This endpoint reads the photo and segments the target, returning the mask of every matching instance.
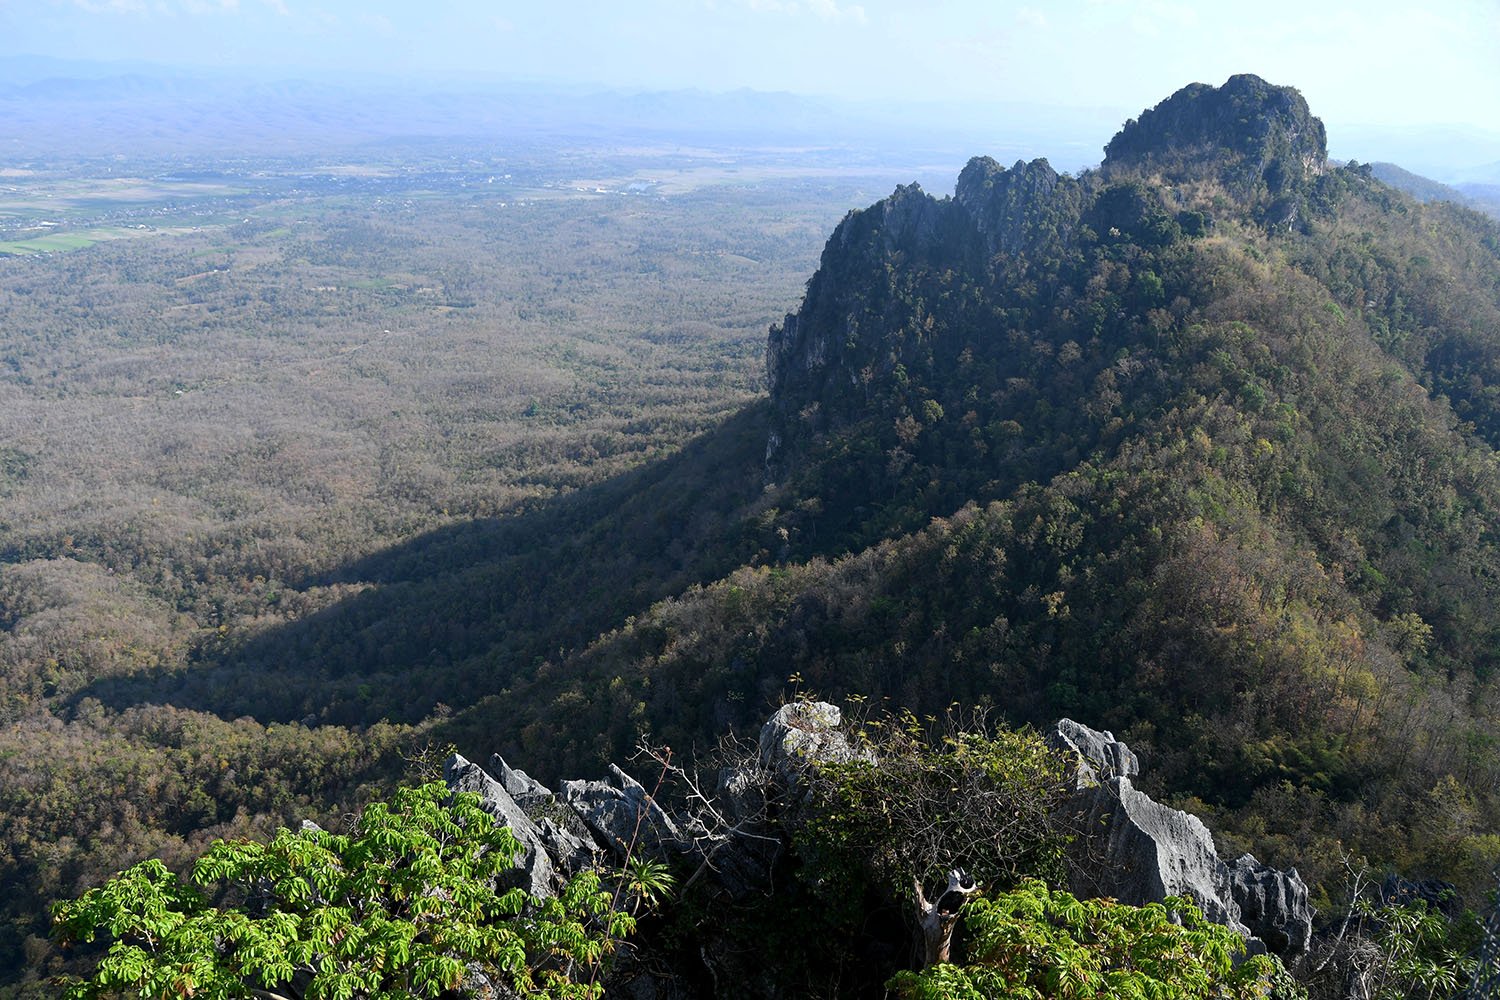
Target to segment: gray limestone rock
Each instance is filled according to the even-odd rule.
[[[1211,833],[1196,816],[1162,805],[1133,787],[1128,777],[1114,777],[1077,794],[1088,802],[1084,820],[1095,850],[1103,854],[1096,892],[1132,905],[1159,902],[1169,896],[1189,896],[1208,918],[1249,937],[1230,889],[1230,872],[1217,855]]]
[[[1074,888],[1079,894],[1112,897],[1135,906],[1160,901],[1169,896],[1189,896],[1207,917],[1247,937],[1252,952],[1269,949],[1289,958],[1308,948],[1313,912],[1307,901],[1307,887],[1295,870],[1283,872],[1261,864],[1248,854],[1228,865],[1218,856],[1211,833],[1197,817],[1158,803],[1134,787],[1131,779],[1139,773],[1138,757],[1112,735],[1066,719],[1058,722],[1047,737],[1051,747],[1076,756],[1076,779],[1070,805],[1082,832],[1074,867]]]
[[[1314,912],[1308,901],[1308,888],[1295,868],[1284,872],[1261,863],[1248,852],[1228,864],[1233,897],[1240,909],[1242,922],[1275,954],[1289,956],[1305,953],[1310,943]]]
[[[794,702],[781,706],[763,726],[759,738],[761,764],[784,786],[790,788],[797,784],[799,775],[810,765],[818,763],[843,763],[858,759],[874,760],[869,751],[852,746],[840,729],[841,712],[838,706],[823,702]]]
[[[1115,739],[1111,731],[1099,731],[1065,718],[1058,721],[1046,737],[1048,744],[1057,750],[1076,754],[1078,759],[1076,787],[1081,790],[1098,784],[1112,777],[1132,778],[1139,774],[1139,760],[1126,744]]]
[[[770,776],[763,768],[734,767],[721,769],[715,795],[721,811],[734,822],[743,822],[764,816],[768,805]]]
[[[535,806],[556,800],[552,791],[522,771],[511,768],[500,754],[492,754],[490,761],[490,771],[516,803],[524,809],[530,809]]]
[[[542,832],[500,783],[475,764],[455,752],[444,766],[444,780],[453,792],[471,792],[480,795],[482,808],[499,823],[508,827],[523,847],[516,863],[520,875],[517,884],[539,898],[553,895],[558,878]]]
[[[576,812],[602,845],[622,859],[634,853],[658,855],[686,849],[687,845],[678,827],[641,784],[611,763],[609,767],[612,782],[575,780],[562,782],[561,800]]]

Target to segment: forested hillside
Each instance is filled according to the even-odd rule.
[[[1193,84],[1124,126],[1096,170],[1061,176],[1047,164],[972,160],[943,199],[910,185],[844,218],[813,261],[837,199],[807,189],[783,212],[778,188],[752,189],[726,218],[696,202],[532,203],[524,235],[494,201],[390,200],[305,223],[291,201],[265,220],[149,253],[122,242],[61,259],[0,261],[0,304],[26,334],[4,341],[5,448],[0,460],[0,650],[6,669],[0,797],[10,959],[33,977],[59,960],[39,936],[39,907],[149,853],[179,861],[208,835],[254,834],[304,816],[328,820],[391,784],[428,745],[514,757],[545,781],[596,773],[646,735],[690,758],[795,692],[941,715],[952,703],[987,706],[1014,726],[1070,717],[1113,729],[1147,760],[1152,790],[1209,817],[1223,845],[1302,872],[1325,904],[1346,859],[1452,882],[1477,907],[1500,855],[1500,367],[1500,226],[1452,203],[1418,204],[1357,166],[1328,163],[1323,128],[1296,91],[1242,75],[1217,88]],[[761,336],[810,273],[800,307]]]
[[[1500,232],[1490,220],[1447,204],[1420,206],[1355,168],[1327,164],[1320,127],[1296,92],[1237,77],[1220,89],[1192,87],[1126,126],[1098,172],[1058,177],[1043,161],[1007,168],[975,159],[948,200],[908,188],[845,220],[830,240],[802,307],[771,332],[770,504],[758,517],[766,537],[756,564],[659,605],[575,656],[553,661],[484,713],[529,706],[556,726],[581,715],[614,720],[615,732],[568,734],[562,769],[625,746],[638,719],[673,746],[702,742],[792,688],[870,698],[936,713],[951,702],[990,702],[1015,722],[1081,717],[1126,733],[1159,768],[1160,790],[1187,794],[1256,853],[1324,880],[1347,849],[1376,863],[1455,879],[1478,901],[1500,852],[1496,591],[1500,488],[1493,365],[1500,333]],[[496,742],[536,755],[538,726]]]

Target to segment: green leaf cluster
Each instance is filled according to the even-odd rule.
[[[503,884],[521,847],[508,829],[495,823],[472,794],[451,795],[442,783],[399,789],[390,801],[366,806],[349,834],[283,828],[269,843],[218,841],[199,859],[185,882],[155,859],[137,865],[104,885],[54,907],[54,935],[65,942],[90,943],[102,936],[112,942],[90,976],[63,981],[68,1000],[121,996],[221,1000],[265,993],[318,1000],[433,998],[483,977],[503,982],[522,994],[561,998],[594,998],[602,992],[596,973],[613,943],[633,930],[633,918],[614,909],[595,872],[579,874],[555,897],[539,900]]]

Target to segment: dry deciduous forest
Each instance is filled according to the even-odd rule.
[[[424,146],[345,163],[254,161],[201,165],[77,161],[8,169],[0,187],[0,654],[0,883],[6,888],[0,967],[46,973],[45,905],[150,854],[176,859],[211,837],[265,830],[303,815],[328,819],[390,780],[428,739],[430,699],[398,706],[366,680],[353,684],[337,726],[300,702],[290,716],[225,708],[228,698],[182,696],[183,678],[237,664],[236,651],[380,582],[360,561],[445,525],[506,522],[671,454],[751,401],[763,386],[765,328],[796,301],[827,233],[845,211],[888,188],[888,180],[752,167],[731,179],[720,165],[657,158],[620,164],[574,151],[528,150],[515,154]],[[521,645],[538,653],[556,642],[554,620],[597,618],[581,607],[567,615],[539,613]],[[128,705],[109,697],[109,681],[165,679],[157,695]],[[385,621],[392,642],[422,631],[424,622]],[[450,703],[485,693],[452,685],[438,692]],[[533,540],[546,559],[557,539]],[[373,643],[368,628],[347,641]]]

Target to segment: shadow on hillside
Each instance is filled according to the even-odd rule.
[[[114,710],[145,704],[167,704],[233,718],[250,715],[260,721],[363,725],[379,721],[416,722],[442,702],[457,710],[533,676],[541,665],[693,583],[711,580],[752,558],[761,545],[744,518],[761,495],[767,404],[746,407],[674,455],[516,515],[443,527],[343,567],[324,581],[363,584],[366,589],[313,614],[224,649],[203,648],[188,668],[151,676],[101,679],[73,696],[69,706],[93,697]]]

